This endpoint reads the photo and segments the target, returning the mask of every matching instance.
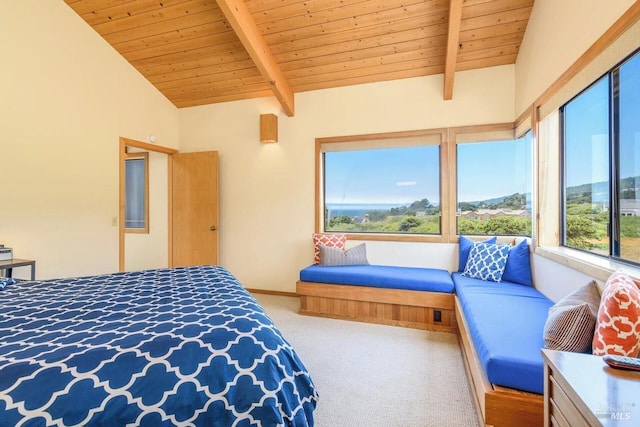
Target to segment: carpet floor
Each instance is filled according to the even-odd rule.
[[[294,347],[311,375],[319,394],[319,400],[315,415],[315,427],[429,427],[433,426],[476,427],[478,422],[463,364],[461,352],[456,335],[452,334],[308,316],[298,315],[299,299],[295,297],[254,294],[286,338]]]

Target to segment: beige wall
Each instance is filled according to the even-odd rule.
[[[248,287],[294,292],[299,270],[310,264],[312,257],[311,235],[314,230],[314,168],[315,138],[333,136],[433,128],[447,126],[513,121],[514,66],[503,66],[483,70],[463,72],[456,75],[453,101],[442,101],[442,75],[295,94],[295,117],[283,115],[273,97],[183,109],[179,110],[181,151],[218,150],[220,155],[220,214],[221,264],[227,267]],[[372,263],[450,267],[456,263],[456,245],[368,242],[368,255]],[[260,113],[279,113],[279,141],[276,145],[259,143],[259,117]]]
[[[591,0],[536,0],[531,15],[516,63],[516,77],[515,110],[518,115],[527,108],[613,24],[628,8],[634,4],[634,0],[615,0],[611,1]]]
[[[144,141],[149,132],[157,135],[159,144],[177,147],[178,137],[177,110],[61,0],[2,0],[0,4],[0,114],[2,126],[0,134],[0,158],[3,179],[0,204],[0,242],[14,249],[14,257],[37,259],[38,279],[112,272],[118,270],[118,232],[111,219],[118,214],[118,137],[123,136]]]

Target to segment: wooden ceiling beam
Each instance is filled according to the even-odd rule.
[[[456,69],[457,53],[458,53],[462,11],[462,4],[463,0],[450,0],[448,36],[445,64],[443,96],[444,100],[451,100],[453,95],[454,76]]]
[[[243,0],[217,0],[218,5],[262,75],[271,88],[286,114],[291,118],[294,114],[294,96],[292,91],[272,53],[251,15]]]

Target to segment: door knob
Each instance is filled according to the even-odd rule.
[[[211,225],[210,230],[213,231],[217,230],[216,226],[212,226]]]

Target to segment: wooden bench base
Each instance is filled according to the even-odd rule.
[[[297,281],[297,293],[300,297],[300,314],[335,318],[437,331],[453,332],[457,331],[454,309],[454,299],[453,294],[359,286],[342,285]]]
[[[456,296],[455,301],[455,311],[456,319],[459,329],[459,337],[466,371],[481,425],[497,427],[538,427],[543,425],[544,415],[543,395],[525,392],[495,385],[489,383],[474,346],[459,302]]]

